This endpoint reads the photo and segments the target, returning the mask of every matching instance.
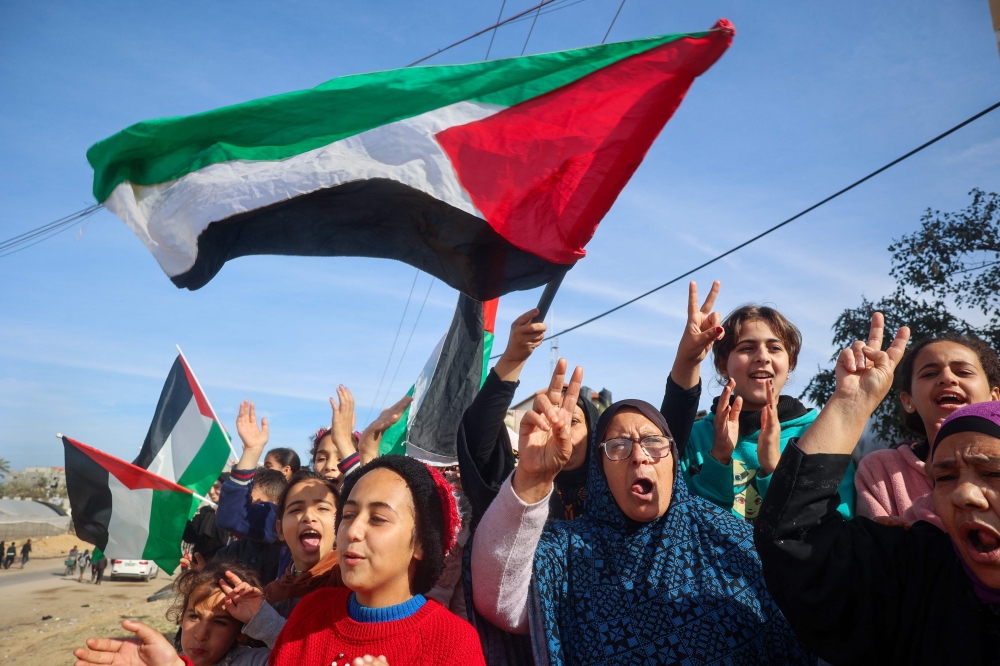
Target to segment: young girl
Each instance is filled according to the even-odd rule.
[[[293,450],[289,448],[274,448],[269,451],[265,457],[263,466],[268,469],[276,470],[282,473],[286,481],[301,468],[301,464],[298,454]]]
[[[793,397],[780,394],[796,364],[802,342],[799,330],[777,310],[766,306],[744,305],[727,316],[714,340],[710,331],[706,331],[707,346],[712,344],[715,368],[726,384],[707,416],[693,425],[687,442],[680,454],[680,467],[691,491],[732,512],[734,516],[753,522],[757,517],[773,471],[788,441],[802,435],[818,414]],[[855,498],[853,469],[849,469],[839,487],[840,503],[838,510],[846,519],[852,517]],[[695,376],[682,387],[694,386],[698,376],[689,369],[682,374]],[[671,376],[679,371],[676,362]]]
[[[289,617],[299,600],[310,592],[322,587],[342,585],[335,546],[338,491],[333,481],[311,470],[303,469],[293,476],[278,503],[276,513],[277,518],[278,538],[288,546],[291,556],[291,565],[286,573],[268,585],[264,590],[268,600],[282,617]]]
[[[373,460],[346,479],[338,509],[337,547],[345,588],[318,590],[299,602],[274,646],[271,664],[281,666],[305,664],[351,664],[370,655],[380,655],[391,666],[446,664],[485,664],[476,630],[436,602],[423,597],[441,575],[445,556],[455,544],[460,521],[450,486],[440,473],[409,457],[394,455]]]
[[[127,620],[122,622],[123,628],[136,634],[139,641],[90,638],[86,642],[88,649],[80,648],[74,651],[78,666],[85,664],[122,664],[132,666],[177,666],[184,664],[195,666],[262,666],[267,665],[270,651],[266,648],[252,648],[245,645],[245,637],[257,639],[271,647],[284,621],[269,607],[260,610],[246,624],[235,618],[227,608],[235,608],[234,604],[226,602],[226,595],[233,590],[220,580],[225,578],[247,581],[250,586],[257,583],[255,572],[236,563],[212,563],[201,571],[187,570],[174,584],[178,597],[166,616],[178,624],[178,633],[173,645],[161,634],[143,623]]]
[[[944,419],[965,405],[1000,400],[1000,359],[993,349],[977,337],[954,334],[949,334],[923,341],[913,346],[905,355],[896,373],[905,426],[919,437],[916,442],[901,442],[893,448],[873,452],[861,459],[855,479],[858,491],[858,514],[870,518],[885,516],[904,517],[913,522],[918,519],[933,520],[931,503],[921,510],[914,506],[915,501],[930,494],[934,488],[924,469],[930,444]]]

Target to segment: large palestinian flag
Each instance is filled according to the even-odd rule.
[[[166,118],[138,123],[91,147],[86,155],[95,171],[94,196],[129,225],[178,287],[197,289],[208,283],[228,260],[247,255],[365,256],[398,259],[425,271],[471,297],[484,301],[511,291],[544,285],[585,255],[584,247],[695,79],[717,61],[732,41],[735,29],[723,19],[707,32],[656,37],[546,54],[451,66],[427,66],[341,77],[310,89],[264,98],[187,117]]]
[[[189,489],[202,496],[206,495],[221,474],[231,451],[227,435],[215,416],[204,393],[183,356],[178,355],[161,392],[154,416],[139,454],[133,464],[167,480]]]
[[[493,341],[497,306],[497,299],[482,303],[459,293],[458,304],[448,331],[435,348],[415,383],[407,393],[414,399],[399,421],[386,431],[380,443],[379,454],[405,454],[433,465],[443,466],[457,464],[456,436],[462,417],[486,378]]]
[[[64,436],[66,485],[72,512],[72,520],[76,535],[83,540],[93,544],[109,558],[154,560],[166,572],[173,572],[179,564],[183,532],[186,524],[199,505],[199,501],[191,491],[138,467]]]

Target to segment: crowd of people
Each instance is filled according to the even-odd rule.
[[[342,385],[331,400],[331,423],[314,434],[307,467],[291,449],[266,449],[270,430],[249,401],[240,406],[237,424],[243,455],[215,489],[184,535],[193,548],[175,585],[177,599],[168,616],[179,626],[173,642],[141,622],[123,621],[135,640],[91,639],[74,653],[82,664],[212,665],[373,664],[777,664],[1000,663],[1000,361],[995,350],[974,337],[952,334],[908,345],[910,330],[903,326],[885,346],[882,314],[874,313],[868,338],[842,351],[836,363],[836,389],[820,411],[781,392],[797,362],[803,339],[795,325],[774,308],[747,304],[723,318],[714,308],[721,286],[716,281],[702,304],[692,282],[686,323],[659,408],[638,398],[617,401],[599,413],[583,383],[584,370],[561,361],[518,425],[516,446],[505,423],[522,369],[546,331],[532,310],[513,321],[507,347],[462,418],[457,434],[457,467],[440,469],[405,456],[377,454],[382,435],[407,409],[406,397],[356,433],[353,396]],[[895,381],[911,439],[852,461],[866,424]],[[705,417],[697,417],[702,388],[701,367],[710,356],[722,390]]]

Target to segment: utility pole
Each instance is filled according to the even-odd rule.
[[[559,337],[550,338],[550,375],[553,373],[560,357],[559,348]],[[549,314],[549,330],[555,330],[554,315],[550,309]]]

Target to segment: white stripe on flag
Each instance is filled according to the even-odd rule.
[[[148,467],[148,471],[171,481],[177,483],[201,448],[208,436],[213,420],[204,416],[200,413],[196,399],[193,396],[175,426],[154,459]]]
[[[171,277],[186,273],[196,262],[199,236],[209,224],[244,212],[261,208],[318,190],[365,179],[383,178],[402,183],[477,217],[484,218],[460,183],[450,159],[433,136],[445,129],[488,118],[506,107],[463,101],[376,128],[283,160],[267,161],[236,160],[210,165],[173,181],[149,186],[134,185],[126,181],[118,185],[105,202],[106,207],[126,223],[150,250],[166,274]]]
[[[108,528],[109,536],[107,546],[104,550],[109,559],[142,559],[148,537],[153,497],[153,489],[130,490],[109,471],[108,478],[109,486],[112,496],[112,511]]]

